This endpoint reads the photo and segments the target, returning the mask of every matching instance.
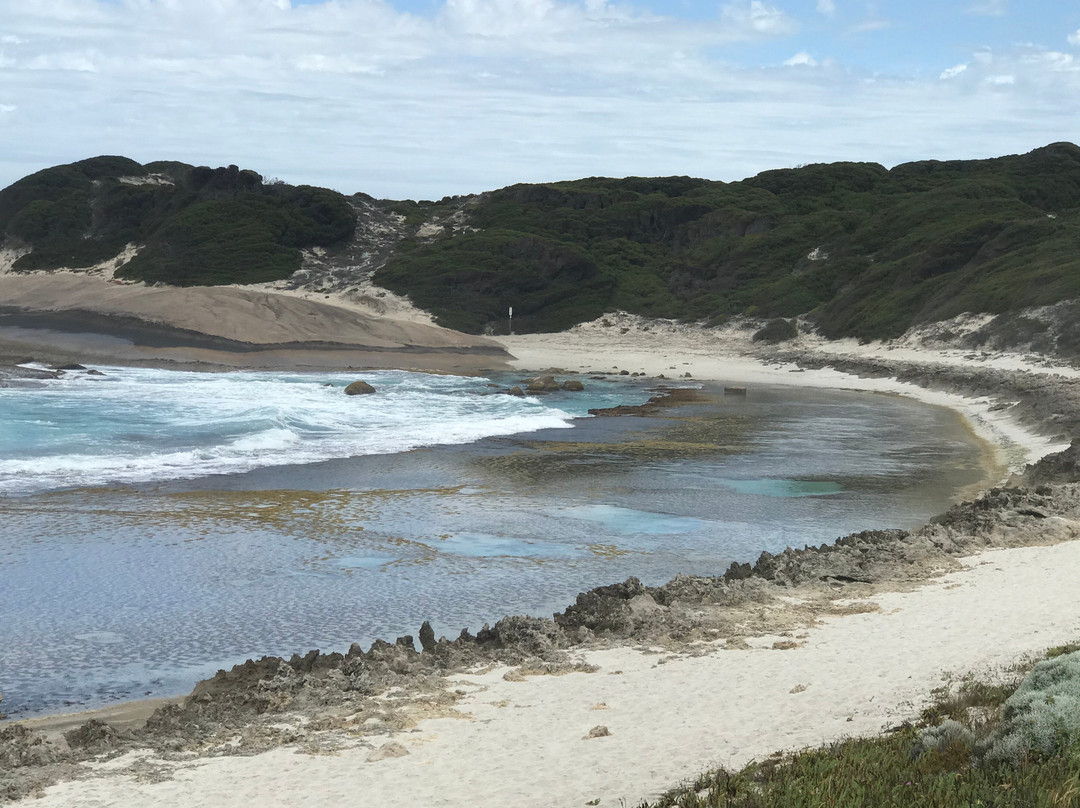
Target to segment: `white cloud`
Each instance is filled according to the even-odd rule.
[[[752,31],[758,34],[780,36],[792,33],[797,29],[796,23],[781,10],[760,0],[750,0],[750,2],[732,2],[722,8],[721,15],[722,19],[734,26],[738,30]]]
[[[984,80],[988,84],[1000,86],[1013,85],[1016,83],[1016,78],[1014,75],[1006,74],[987,76]]]
[[[788,59],[783,63],[786,66],[808,66],[813,67],[818,65],[817,61],[805,51],[801,51]]]
[[[827,16],[833,16],[836,12],[836,5],[835,0],[818,0],[816,7],[818,12]]]
[[[1080,47],[1080,28],[1077,31],[1071,34],[1067,38],[1068,42],[1073,46]]]
[[[968,69],[967,63],[963,63],[946,69],[940,74],[939,79],[944,80],[950,79],[961,74]]]
[[[855,24],[848,29],[850,33],[859,33],[876,31],[889,29],[892,25],[891,20],[881,19],[871,19]]]
[[[56,53],[38,55],[26,61],[24,65],[27,69],[34,70],[77,72],[98,72],[95,54],[89,53]]]
[[[1080,70],[1080,63],[1073,55],[1055,51],[1046,51],[1035,50],[1030,54],[1022,58],[1024,63],[1043,68],[1050,71],[1073,71]]]
[[[892,163],[914,158],[1003,155],[1075,136],[1075,98],[1080,97],[1080,76],[1073,56],[1028,45],[973,53],[966,64],[925,78],[847,68],[811,56],[810,43],[791,43],[787,63],[759,69],[736,65],[726,43],[771,40],[770,53],[798,26],[772,4],[742,0],[728,4],[711,21],[690,21],[643,12],[622,0],[456,0],[429,17],[400,13],[383,0],[338,0],[310,5],[265,0],[0,0],[4,35],[20,39],[2,44],[0,75],[4,115],[0,187],[38,168],[104,153],[217,165],[236,163],[270,176],[390,197],[435,198],[511,184],[582,176],[687,174],[732,179],[790,163],[858,159]],[[1012,76],[1015,84],[992,83]]]
[[[4,114],[11,113],[17,110],[18,108],[16,105],[0,104],[0,114]]]
[[[1008,10],[1008,0],[980,0],[966,9],[967,13],[982,16],[1002,16],[1006,14]]]

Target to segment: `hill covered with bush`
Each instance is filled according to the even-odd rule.
[[[465,225],[434,239],[407,239],[375,280],[436,314],[441,324],[471,332],[505,329],[507,308],[513,305],[515,331],[557,331],[617,308],[648,316],[717,321],[732,315],[783,317],[812,313],[826,336],[894,337],[916,323],[943,319],[966,311],[998,313],[1080,297],[1080,147],[1060,142],[1027,154],[986,160],[908,163],[890,169],[871,163],[836,163],[770,171],[740,182],[726,183],[686,177],[603,179],[508,187],[485,195],[462,208]],[[455,202],[398,206],[405,215],[437,217]]]
[[[127,243],[141,245],[137,256],[119,271],[120,276],[178,285],[245,283],[289,278],[301,265],[300,247],[331,247],[291,282],[326,291],[354,286],[374,271],[374,281],[434,313],[440,324],[471,333],[505,333],[511,305],[516,332],[558,331],[618,308],[640,315],[716,323],[736,314],[769,318],[810,315],[827,337],[893,338],[911,326],[967,312],[1003,313],[1080,297],[1080,147],[1059,142],[1023,155],[971,161],[923,161],[887,168],[873,163],[834,163],[768,171],[746,180],[729,183],[684,177],[607,179],[517,185],[478,195],[426,202],[375,200],[361,193],[349,198],[328,189],[264,183],[258,174],[233,167],[214,169],[167,162],[142,165],[122,157],[101,157],[37,172],[0,192],[0,246],[32,247],[15,269],[89,266],[118,254]]]
[[[262,282],[290,277],[301,265],[300,248],[340,243],[351,237],[357,220],[352,208],[343,195],[323,188],[264,183],[260,174],[232,166],[214,169],[171,162],[141,164],[123,157],[98,157],[37,172],[0,191],[0,244],[32,249],[15,263],[16,270],[88,267],[117,256],[130,242],[142,246],[137,256],[116,273],[122,277],[183,286]]]

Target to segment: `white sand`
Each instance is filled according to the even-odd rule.
[[[868,391],[902,395],[955,410],[967,420],[976,434],[996,447],[1003,478],[1045,455],[1068,447],[1024,427],[991,399],[965,397],[885,378],[864,378],[830,369],[804,370],[792,364],[766,363],[754,355],[762,350],[751,343],[752,328],[703,329],[667,321],[648,321],[628,315],[606,315],[607,327],[599,320],[559,334],[536,334],[493,338],[515,356],[514,367],[533,370],[554,367],[576,372],[625,370],[682,381],[688,371],[693,380],[721,381],[739,385],[782,385]],[[920,351],[910,348],[897,349],[878,343],[861,346],[853,339],[832,343],[809,335],[784,345],[785,349],[813,351],[864,358],[876,357],[936,364],[1080,376],[1075,368],[1048,364],[1018,356],[983,358],[958,351]]]
[[[715,765],[736,767],[770,753],[878,731],[915,715],[934,687],[970,671],[987,672],[1080,635],[1080,599],[1075,597],[1080,541],[1053,546],[993,551],[965,560],[965,568],[912,592],[875,595],[880,611],[831,619],[807,632],[803,646],[790,650],[772,650],[773,637],[762,638],[752,650],[711,649],[697,658],[648,655],[629,649],[588,653],[588,660],[602,667],[599,672],[505,682],[501,670],[482,675],[457,677],[471,693],[459,704],[463,717],[431,719],[395,737],[411,754],[368,763],[369,750],[388,739],[352,740],[334,755],[313,755],[288,747],[254,757],[220,758],[180,763],[145,761],[130,772],[124,769],[140,759],[136,754],[96,768],[102,776],[49,788],[44,798],[26,804],[57,807],[172,806],[228,808],[267,804],[298,806],[454,806],[480,808],[579,806],[599,797],[601,806],[633,805]],[[173,771],[173,779],[149,783],[147,765]],[[611,736],[584,740],[592,727],[606,725]]]
[[[41,312],[85,311],[114,316],[126,316],[235,341],[259,344],[306,342],[332,342],[383,349],[417,346],[436,348],[466,348],[491,346],[489,341],[408,319],[375,316],[324,302],[243,287],[161,287],[122,283],[100,276],[69,272],[0,275],[0,300],[3,304]]]

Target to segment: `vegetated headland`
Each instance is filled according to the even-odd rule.
[[[714,325],[733,317],[760,319],[762,343],[785,343],[806,327],[828,338],[888,339],[968,312],[994,316],[991,328],[956,334],[957,345],[1018,347],[1061,361],[1075,357],[1080,340],[1080,148],[1055,143],[1026,155],[979,161],[913,163],[895,167],[848,163],[772,171],[735,184],[683,178],[592,179],[512,188],[436,202],[395,202],[264,182],[255,172],[100,158],[45,170],[0,191],[0,229],[7,273],[90,270],[120,281],[189,286],[259,282],[284,291],[363,297],[380,287],[407,296],[442,325],[476,334],[502,332],[512,305],[515,331],[559,331],[616,310]],[[1024,422],[1073,445],[915,530],[868,531],[825,545],[769,554],[714,576],[680,576],[662,587],[647,587],[634,579],[589,590],[553,619],[515,616],[452,639],[437,638],[426,623],[412,636],[344,652],[255,659],[198,684],[189,698],[147,710],[149,718],[115,726],[97,719],[35,728],[22,723],[0,727],[0,799],[17,799],[62,779],[88,777],[85,763],[150,748],[162,763],[135,771],[136,777],[166,779],[168,766],[199,758],[250,754],[293,744],[316,756],[353,745],[373,748],[369,761],[408,753],[396,740],[373,746],[429,717],[450,715],[468,694],[447,676],[509,668],[505,680],[596,669],[586,652],[635,646],[686,656],[752,647],[755,638],[776,636],[772,650],[797,650],[802,632],[829,616],[872,610],[868,597],[913,588],[961,566],[959,559],[990,549],[1040,546],[1077,539],[1080,525],[1080,379],[1021,370],[959,369],[768,348],[775,355],[809,368],[841,366],[846,372],[897,376],[966,395],[994,397]],[[666,804],[721,804],[729,781],[718,776]],[[608,727],[597,725],[587,738],[604,739]],[[926,742],[938,754],[951,744]]]
[[[644,316],[716,324],[730,317],[789,318],[806,315],[828,338],[888,339],[916,325],[968,313],[1004,314],[1080,298],[1080,147],[1058,142],[1025,154],[985,160],[913,162],[888,168],[872,163],[834,163],[771,171],[731,183],[684,177],[605,179],[516,185],[482,194],[427,201],[392,201],[264,180],[255,171],[160,162],[143,165],[122,157],[100,157],[37,172],[0,191],[0,244],[15,271],[108,266],[117,278],[181,286],[271,282],[322,292],[356,292],[366,280],[408,297],[443,326],[474,334],[507,332],[510,306],[516,333],[560,331],[617,309]],[[1009,327],[1016,338],[1075,355],[1080,336],[1048,333],[1041,323],[1016,317]]]

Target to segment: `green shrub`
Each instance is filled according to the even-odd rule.
[[[144,245],[138,256],[118,273],[123,277],[179,285],[259,282],[286,278],[300,267],[300,248],[340,244],[352,235],[357,218],[345,197],[333,191],[309,186],[263,185],[259,174],[232,166],[214,169],[169,162],[142,165],[123,157],[99,157],[38,172],[0,191],[0,235],[33,248],[16,262],[15,269],[31,270],[90,266],[117,255],[128,242]],[[120,181],[120,177],[143,176],[150,173],[166,175],[173,182],[136,185]]]
[[[1052,757],[1080,744],[1080,651],[1051,658],[1038,663],[1003,705],[1001,729],[989,740],[985,753],[986,760],[993,762],[1005,762],[1017,767],[1032,756]]]
[[[751,341],[760,342],[777,343],[793,339],[798,336],[798,330],[794,321],[777,318],[770,321],[763,327],[754,333]]]
[[[1080,679],[1080,654],[1074,645],[1049,650],[1047,661],[1038,663],[1020,683],[990,684],[967,678],[955,693],[944,687],[923,714],[923,729],[907,723],[879,737],[850,739],[789,754],[778,754],[734,772],[718,768],[648,803],[643,808],[970,808],[1076,808],[1080,803],[1080,746],[1075,729],[1077,683]]]
[[[552,331],[615,307],[643,315],[714,321],[745,312],[772,319],[811,314],[825,336],[873,339],[897,336],[913,325],[969,311],[999,313],[1080,297],[1080,149],[1070,144],[1055,144],[1028,154],[981,161],[923,162],[887,169],[875,164],[840,163],[766,172],[743,182],[725,183],[689,178],[588,179],[539,185],[514,185],[489,194],[467,209],[470,224],[484,233],[407,243],[375,280],[436,309],[441,322],[476,331],[491,326],[491,315],[476,316],[471,307],[486,299],[534,313],[519,329]],[[527,279],[555,242],[587,258],[608,283],[583,289],[589,305],[568,305],[564,299],[573,292],[541,277],[539,284]],[[477,263],[486,266],[512,242],[533,245],[490,272],[472,272]],[[394,208],[420,223],[432,208],[418,203],[395,203]]]

